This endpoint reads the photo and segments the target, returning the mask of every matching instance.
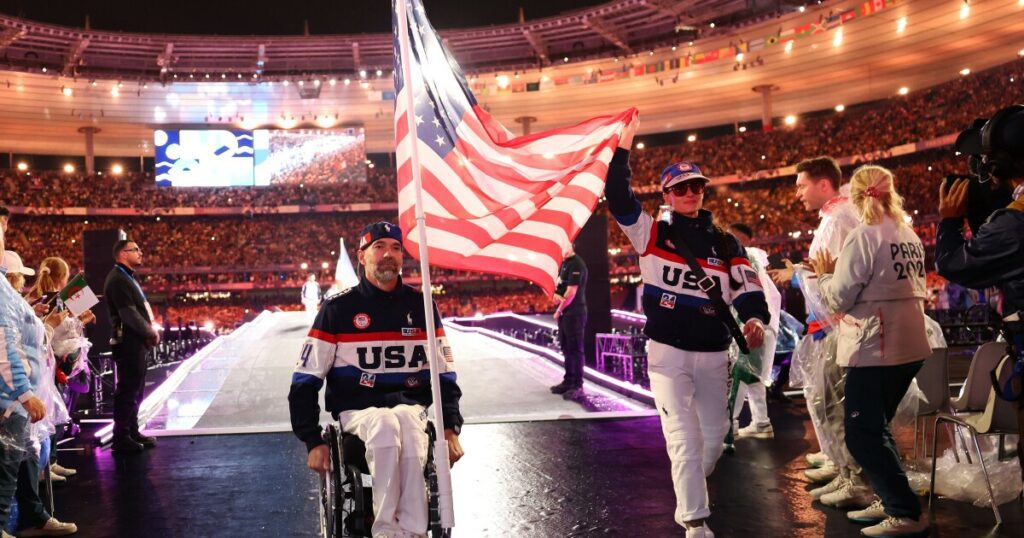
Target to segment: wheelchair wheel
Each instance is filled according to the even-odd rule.
[[[424,470],[424,474],[428,487],[428,530],[431,538],[450,538],[451,534],[451,529],[446,529],[441,526],[439,507],[439,492],[436,468],[434,457],[434,443],[436,439],[436,431],[432,422],[428,422],[427,430],[428,440],[427,464]]]
[[[329,425],[324,432],[323,436],[331,455],[331,470],[320,478],[320,517],[321,535],[327,538],[335,538],[348,535],[344,531],[343,518],[339,517],[340,502],[342,498],[342,477],[341,456],[338,431],[334,425]]]
[[[363,474],[359,467],[355,465],[345,465],[344,495],[342,501],[343,525],[346,531],[345,536],[370,537],[374,518],[372,507],[372,489],[364,487]]]

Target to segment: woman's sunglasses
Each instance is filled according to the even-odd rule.
[[[685,196],[688,190],[689,191],[696,195],[701,194],[705,191],[706,182],[698,180],[693,181],[688,181],[677,184],[665,190],[666,193],[671,193],[676,196]]]

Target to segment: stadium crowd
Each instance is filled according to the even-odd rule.
[[[138,240],[146,255],[146,267],[160,272],[145,274],[145,285],[159,291],[175,292],[217,284],[251,283],[253,288],[298,288],[307,271],[321,272],[321,285],[328,287],[338,255],[337,237],[344,238],[350,260],[355,260],[356,231],[371,221],[396,218],[392,209],[357,212],[275,214],[276,206],[396,202],[394,169],[384,166],[366,167],[367,180],[320,181],[319,171],[309,181],[258,188],[157,188],[148,174],[64,174],[56,172],[0,171],[0,204],[28,208],[8,234],[8,244],[31,264],[51,255],[61,256],[75,268],[82,267],[81,238],[84,230],[121,228]],[[1017,61],[903,96],[851,107],[842,112],[816,113],[769,132],[746,132],[680,144],[639,149],[630,154],[635,183],[647,211],[657,211],[661,198],[655,186],[664,164],[684,159],[699,163],[705,173],[717,177],[735,174],[752,179],[717,185],[708,190],[705,203],[720,225],[741,222],[753,227],[757,246],[802,260],[817,217],[805,211],[796,198],[792,177],[757,177],[757,172],[790,165],[805,157],[821,154],[878,162],[892,169],[918,233],[926,246],[934,245],[937,185],[943,174],[966,171],[966,163],[946,147],[895,157],[879,151],[956,132],[977,117],[987,116],[1009,100],[1024,101],[1024,85],[1020,84],[1024,60]],[[551,311],[551,304],[538,290],[509,293],[458,293],[438,297],[445,315],[472,315],[502,310],[529,312]],[[608,227],[612,272],[619,275],[636,273],[636,255],[617,226]],[[84,217],[47,214],[64,207],[133,208],[150,213],[144,217]],[[173,208],[240,207],[245,214],[221,217],[171,216]],[[493,278],[437,269],[438,281]],[[224,305],[224,313],[210,316],[228,322],[246,308],[241,305]],[[206,317],[207,312],[187,313],[194,306],[176,305],[176,312],[189,319]],[[411,278],[419,275],[411,259],[405,274]],[[198,267],[211,269],[200,274],[183,270]],[[942,281],[934,279],[938,298]]]

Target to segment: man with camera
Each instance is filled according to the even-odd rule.
[[[968,288],[998,287],[1002,295],[1003,332],[1015,347],[1018,361],[1024,361],[1024,325],[1019,320],[1024,314],[1024,105],[1014,105],[998,111],[989,121],[979,120],[957,137],[956,146],[958,152],[968,155],[973,178],[947,178],[940,187],[939,204],[940,221],[936,243],[936,263],[939,275]],[[993,201],[1011,188],[1013,202],[992,211]],[[1014,394],[1001,394],[1005,398],[1015,397],[1019,403],[1024,403],[1018,377]],[[965,217],[970,221],[972,236],[970,240],[964,240],[963,231]],[[1024,429],[1024,407],[1018,411],[1018,425]],[[1024,443],[1018,443],[1018,454],[1024,461]],[[988,217],[978,225],[979,215]],[[1022,363],[1018,363],[1016,371],[1020,372]]]

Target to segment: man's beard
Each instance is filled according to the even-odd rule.
[[[373,272],[374,276],[378,281],[385,282],[389,282],[394,280],[398,277],[399,271],[399,266],[395,263],[383,263],[376,266]]]

